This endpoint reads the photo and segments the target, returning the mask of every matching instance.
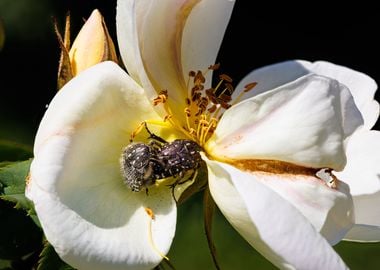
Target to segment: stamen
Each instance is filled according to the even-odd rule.
[[[239,95],[235,98],[233,103],[231,104],[234,105],[240,102],[240,101],[244,94],[252,90],[257,84],[257,82],[252,82],[248,84],[244,86],[244,87],[243,91],[239,93]]]
[[[204,131],[204,127],[208,125],[208,120],[207,122],[206,117],[205,115],[201,115],[200,118],[201,118],[198,125],[197,130],[197,138],[198,138],[200,143],[201,143],[201,139],[203,136]]]
[[[207,135],[209,135],[209,133],[211,130],[211,129],[215,128],[217,123],[217,119],[213,118],[211,118],[209,123],[208,124],[208,125],[205,130],[202,138],[200,138],[200,143],[202,147],[206,142],[207,140]]]
[[[212,108],[211,106],[208,110],[208,112],[212,113],[216,111],[217,107],[214,103],[212,106]]]
[[[130,138],[130,142],[133,142],[134,138],[138,135],[136,134],[139,134],[144,127],[145,125],[145,121],[141,123],[140,123],[138,127],[132,132]]]
[[[163,121],[166,122],[166,121],[171,119],[172,117],[173,116],[169,114],[165,116]]]
[[[166,90],[162,90],[157,97],[153,99],[153,105],[155,106],[161,103],[165,103],[168,97],[168,91]]]
[[[233,93],[234,89],[233,85],[230,83],[225,83],[225,86],[229,92],[230,95]]]
[[[188,75],[190,76],[188,77],[195,77],[196,74],[195,71],[193,71],[191,70]]]
[[[198,71],[191,70],[188,74],[188,78],[186,86],[188,95],[185,99],[186,108],[184,110],[186,124],[176,118],[170,110],[169,104],[163,104],[167,114],[163,119],[164,123],[168,122],[181,131],[188,137],[193,140],[196,140],[200,145],[204,145],[210,137],[215,129],[218,121],[221,117],[224,111],[231,107],[232,95],[235,89],[232,84],[233,80],[231,77],[226,74],[218,75],[220,80],[216,86],[205,90],[206,75],[210,71],[216,70],[220,67],[220,64],[210,65],[205,71],[197,70]],[[168,91],[163,89],[153,101],[155,106],[161,103],[166,103],[168,96]],[[247,92],[257,84],[252,82],[251,84],[247,84],[234,103],[237,103],[245,92]],[[139,133],[138,129],[133,135],[132,137],[136,136],[135,133]]]
[[[195,85],[199,85],[205,83],[205,78],[200,70],[198,70],[194,78],[194,83]]]
[[[219,74],[219,79],[221,80],[228,81],[226,82],[232,83],[233,79],[232,81],[232,78],[225,74],[221,74],[220,76]]]
[[[213,70],[214,71],[218,69],[219,69],[220,65],[220,63],[216,63],[218,64],[210,65],[208,68],[208,70]]]
[[[189,131],[192,129],[190,124],[190,120],[189,122],[191,116],[191,112],[189,108],[185,108],[184,112],[185,112],[186,117],[184,118],[186,118],[186,122],[187,128]]]
[[[220,118],[219,112],[221,111],[222,107],[220,104],[216,104],[216,109],[213,114],[212,117],[218,119]]]
[[[170,126],[171,125],[164,121],[169,120],[170,122],[171,115],[166,115],[163,121],[159,120],[154,120],[150,119],[148,120],[142,121],[139,125],[131,134],[130,138],[130,142],[133,142],[134,138],[139,134],[146,125],[147,124],[149,124],[164,127],[169,128]]]
[[[169,258],[162,253],[157,247],[154,243],[153,239],[152,230],[152,223],[155,219],[155,217],[154,213],[152,209],[148,207],[145,207],[145,210],[150,219],[149,218],[148,224],[149,236],[148,234],[150,244],[155,251],[156,252],[157,252],[159,256],[168,261],[169,261]]]

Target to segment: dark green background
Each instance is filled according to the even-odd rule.
[[[339,9],[334,9],[323,3],[307,2],[307,6],[279,6],[277,2],[267,1],[258,5],[246,0],[240,0],[236,5],[218,59],[221,64],[221,70],[234,78],[236,82],[253,69],[265,65],[290,59],[325,60],[350,67],[363,72],[380,82],[379,54],[380,44],[378,40],[380,20],[375,8],[359,3],[351,6],[347,3]],[[99,0],[56,1],[42,0],[0,0],[0,18],[3,22],[6,33],[6,39],[4,47],[0,54],[0,140],[8,140],[23,144],[27,148],[32,146],[35,133],[46,106],[55,94],[59,47],[53,31],[52,17],[57,19],[61,26],[67,10],[71,12],[74,34],[82,26],[83,18],[87,18],[94,8],[98,8],[104,16],[112,36],[115,37],[115,1]],[[177,235],[169,255],[177,269],[210,269],[212,265],[203,231],[201,198],[198,196],[180,207]],[[255,252],[229,225],[218,213],[215,225],[216,246],[223,269],[273,269],[273,267]],[[380,269],[380,244],[365,244],[341,243],[335,247],[343,258],[352,269]]]

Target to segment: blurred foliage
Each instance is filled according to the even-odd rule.
[[[19,261],[24,260],[31,254],[40,248],[42,237],[42,232],[40,228],[36,226],[34,222],[26,215],[24,211],[15,209],[11,203],[0,200],[0,230],[1,234],[0,241],[0,259],[5,260],[12,260]]]
[[[177,231],[168,257],[176,268],[181,270],[200,269],[214,269],[211,256],[208,249],[207,240],[204,232],[203,215],[202,194],[198,194],[179,207]],[[270,270],[277,269],[248,244],[236,231],[217,209],[213,227],[213,238],[220,267],[224,270],[240,270],[251,269]],[[356,243],[343,241],[333,247],[352,270],[358,269],[375,270],[379,269],[380,263],[380,243]]]
[[[5,40],[5,33],[3,23],[1,17],[0,18],[0,52],[3,47]]]
[[[32,157],[32,150],[31,146],[23,144],[5,140],[0,140],[0,161],[12,161],[25,160]]]
[[[50,269],[59,270],[72,270],[75,268],[73,268],[62,261],[57,254],[52,246],[52,245],[47,242],[45,242],[43,250],[42,250],[38,264],[37,270],[52,270]]]
[[[8,39],[16,39],[25,41],[33,39],[41,40],[45,39],[48,31],[50,31],[52,19],[51,18],[52,1],[46,0],[0,0],[0,16],[3,20],[5,31]]]

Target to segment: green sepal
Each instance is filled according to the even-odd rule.
[[[40,255],[40,258],[38,264],[37,270],[48,270],[52,269],[59,270],[73,270],[74,268],[62,261],[58,255],[55,251],[53,247],[50,243],[46,241],[44,245],[44,247]]]

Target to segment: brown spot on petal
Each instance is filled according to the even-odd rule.
[[[227,162],[244,171],[253,172],[259,171],[264,172],[278,174],[284,174],[301,175],[314,176],[319,169],[305,167],[286,162],[282,161],[272,160],[251,160],[245,159],[247,160],[236,160],[229,162]]]

